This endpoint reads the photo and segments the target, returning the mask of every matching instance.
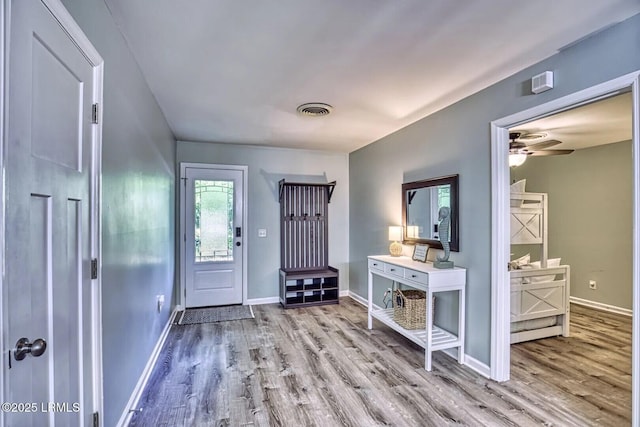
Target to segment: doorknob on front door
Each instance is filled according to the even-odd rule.
[[[20,361],[24,359],[29,352],[35,357],[40,357],[46,350],[47,345],[45,340],[41,339],[37,339],[32,343],[26,338],[22,338],[17,341],[14,356],[17,361]]]

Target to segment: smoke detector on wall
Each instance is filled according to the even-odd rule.
[[[554,87],[554,75],[552,71],[547,71],[532,77],[531,82],[531,91],[535,94],[541,93],[551,89]]]

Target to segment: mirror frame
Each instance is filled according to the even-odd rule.
[[[406,199],[407,191],[417,189],[449,184],[451,187],[450,199],[451,203],[451,222],[450,251],[459,252],[459,226],[458,193],[458,179],[459,175],[455,174],[436,178],[406,183],[402,183],[402,222],[403,226],[404,242],[411,243],[424,243],[430,245],[428,246],[442,249],[442,245],[439,240],[410,237],[407,236],[407,210]]]

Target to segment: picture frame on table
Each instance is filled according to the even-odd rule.
[[[426,262],[429,245],[425,244],[415,244],[412,259],[418,261],[422,262]]]

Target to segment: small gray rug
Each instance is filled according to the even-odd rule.
[[[236,320],[255,318],[254,316],[251,305],[235,305],[233,306],[228,306],[212,307],[188,309],[183,312],[178,324],[181,325],[211,323]]]

